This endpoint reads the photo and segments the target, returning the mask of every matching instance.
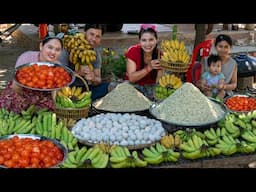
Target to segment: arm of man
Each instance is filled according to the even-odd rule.
[[[82,76],[88,81],[89,81],[93,84],[91,85],[97,85],[101,83],[102,82],[101,75],[101,70],[98,68],[97,68],[93,70],[91,70],[88,66],[84,66],[80,69],[79,74]]]
[[[92,85],[98,85],[102,82],[101,75],[101,70],[98,68],[93,70],[94,75],[94,79],[92,81],[91,79]]]

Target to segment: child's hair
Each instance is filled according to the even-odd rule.
[[[214,54],[212,54],[208,57],[207,62],[209,68],[211,64],[212,63],[216,63],[217,61],[221,61],[221,59],[218,55]]]

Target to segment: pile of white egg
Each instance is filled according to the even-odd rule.
[[[160,121],[153,119],[147,118],[146,116],[142,116],[130,113],[126,113],[122,114],[118,113],[104,113],[88,118],[79,120],[72,129],[72,132],[77,139],[81,141],[85,141],[91,143],[98,143],[102,142],[107,143],[113,145],[113,144],[122,146],[150,144],[160,140],[162,136],[166,135],[166,132],[162,125]]]

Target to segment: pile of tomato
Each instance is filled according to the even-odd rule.
[[[64,159],[64,155],[62,151],[56,144],[49,140],[43,140],[28,138],[19,138],[17,135],[9,139],[0,140],[0,165],[4,166],[8,168],[47,168],[55,166]]]
[[[71,76],[63,67],[57,66],[52,66],[44,65],[32,64],[34,65],[25,66],[17,70],[16,76],[16,80],[20,83],[24,85],[32,88],[49,89],[62,87],[67,85],[71,80]]]
[[[225,102],[226,106],[231,110],[236,111],[247,111],[245,112],[256,110],[256,99],[252,97],[240,96],[235,96],[228,98]]]

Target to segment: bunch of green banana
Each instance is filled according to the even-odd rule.
[[[175,91],[175,89],[165,87],[159,86],[161,85],[156,85],[154,88],[154,95],[155,99],[160,100],[162,100],[168,97],[174,93]]]
[[[85,155],[87,151],[87,148],[85,147],[81,147],[83,148],[79,149],[69,152],[67,157],[66,159],[60,167],[63,168],[78,168],[82,166],[85,160]]]
[[[228,134],[229,134],[234,138],[236,138],[240,136],[240,129],[236,126],[235,126],[233,122],[228,120],[225,120],[225,129],[227,130]]]
[[[206,147],[201,149],[201,153],[202,153],[204,157],[214,157],[221,154],[221,150],[219,148],[213,147]]]
[[[256,143],[256,129],[252,129],[254,130],[244,130],[241,135],[242,138],[247,141],[252,143]]]
[[[131,168],[138,167],[143,167],[147,166],[147,162],[144,161],[140,159],[136,151],[133,151],[131,154],[127,147],[116,146],[111,152],[110,157],[110,163],[112,168],[128,168],[133,167]]]
[[[56,114],[51,112],[44,112],[39,115],[36,121],[35,129],[35,133],[43,136],[52,138],[57,139],[70,150],[77,149],[78,147],[78,142],[77,138],[75,138],[69,129],[64,125],[63,121],[59,121],[57,122]]]
[[[142,152],[144,156],[144,160],[150,164],[155,165],[157,165],[163,162],[177,162],[179,157],[180,157],[180,153],[178,152],[176,152],[172,149],[168,149],[164,147],[164,146],[157,142],[155,147],[151,146],[149,147],[151,148],[144,148],[142,151]]]
[[[247,143],[246,141],[237,141],[237,152],[244,153],[252,153],[254,152],[256,147],[256,143],[249,143],[251,142]]]
[[[16,118],[14,117],[8,117],[10,118],[0,119],[0,136],[9,135],[14,133],[19,134],[24,134],[31,133],[31,131],[35,128],[35,124],[37,123],[31,121],[31,120],[24,119],[21,117]]]
[[[144,154],[144,160],[148,163],[153,165],[157,165],[163,162],[164,162],[164,158],[162,154],[163,153],[157,150],[156,149],[155,147],[151,146],[148,148],[144,148],[142,151],[143,156]]]
[[[237,152],[237,141],[230,135],[225,135],[217,141],[219,142],[214,146],[219,149],[220,149],[222,154],[227,155],[231,155]]]
[[[187,142],[183,142],[180,146],[180,149],[183,150],[182,154],[184,158],[193,160],[196,159],[204,157],[205,154],[201,152],[201,148],[205,145],[208,146],[208,143],[200,137],[196,135],[193,135]]]
[[[85,168],[106,168],[108,164],[109,159],[109,155],[105,153],[98,147],[90,147],[85,154],[82,159],[82,163],[80,167]]]
[[[180,139],[181,137],[182,142],[186,142],[190,139],[191,139],[193,135],[196,135],[202,139],[205,139],[205,135],[202,132],[198,131],[195,129],[186,128],[185,130],[181,130],[181,129],[174,132],[175,137],[177,135],[179,135]]]
[[[96,59],[96,53],[89,43],[85,38],[84,34],[82,33],[77,33],[74,35],[65,35],[64,38],[64,47],[69,53],[69,59],[71,63],[75,65],[75,71],[79,70],[81,65],[88,65],[92,71],[93,69],[93,67],[91,63],[95,61]]]
[[[210,128],[209,130],[205,130],[204,133],[206,137],[206,140],[209,145],[215,145],[218,141],[218,140],[221,136],[221,128],[218,127],[215,132],[214,128]]]

